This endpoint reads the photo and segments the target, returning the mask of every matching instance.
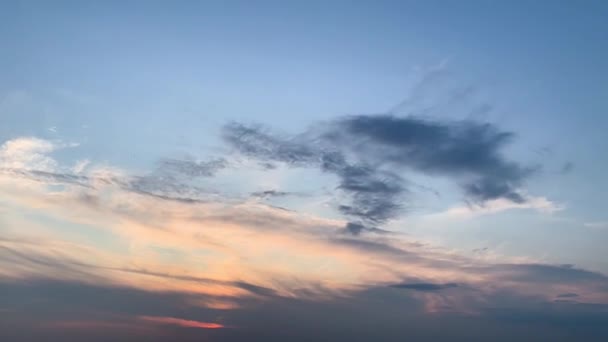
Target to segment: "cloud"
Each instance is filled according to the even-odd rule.
[[[522,194],[521,196],[526,200],[520,203],[511,201],[504,199],[499,199],[491,200],[481,204],[477,203],[470,203],[464,206],[458,206],[450,208],[442,212],[432,214],[428,216],[434,218],[457,219],[466,219],[484,215],[493,214],[509,210],[520,209],[534,210],[542,213],[546,213],[550,214],[559,211],[563,210],[564,207],[549,200],[545,197],[536,197]]]
[[[310,296],[315,297],[349,293],[355,289],[383,284],[389,285],[400,279],[407,280],[402,284],[441,284],[464,283],[481,285],[488,282],[497,286],[503,279],[509,279],[509,284],[548,296],[571,291],[575,288],[585,298],[598,299],[602,290],[597,286],[606,280],[601,277],[589,278],[589,273],[567,268],[553,278],[555,294],[530,285],[543,282],[551,267],[486,264],[425,246],[397,235],[375,234],[353,238],[344,236],[342,223],[311,218],[261,205],[204,203],[184,203],[140,194],[127,188],[118,187],[111,192],[107,189],[93,190],[92,197],[98,190],[107,195],[83,202],[77,192],[57,194],[47,200],[43,193],[35,192],[25,201],[42,213],[51,213],[62,222],[80,222],[92,225],[103,222],[103,227],[122,241],[131,241],[132,247],[130,254],[123,255],[95,249],[75,249],[73,245],[58,244],[42,240],[5,240],[0,243],[0,262],[6,277],[39,277],[53,275],[61,279],[79,280],[84,275],[96,283],[123,284],[143,289],[183,291],[228,297]],[[159,246],[190,257],[180,259],[179,268],[160,259],[158,254],[149,254],[149,246]],[[206,256],[205,270],[198,270],[197,264],[202,250]]]
[[[483,201],[499,198],[504,198],[517,202],[525,201],[516,190],[533,170],[508,160],[501,155],[501,149],[513,139],[514,133],[502,131],[491,124],[472,121],[446,121],[442,122],[410,117],[399,117],[391,115],[360,115],[344,118],[336,122],[337,127],[328,134],[330,141],[344,144],[361,158],[371,163],[392,165],[445,176],[463,179],[465,193],[476,200]],[[351,138],[355,142],[347,143]]]
[[[19,178],[24,178],[44,183],[56,184],[59,183],[83,186],[84,187],[90,187],[90,177],[69,173],[53,172],[37,170],[29,170],[21,168],[0,168],[0,173],[9,176]]]
[[[570,264],[558,265],[536,264],[499,264],[493,266],[489,271],[501,278],[505,279],[507,278],[511,281],[522,281],[528,283],[558,283],[585,282],[601,284],[608,282],[608,277],[600,273],[577,268]]]
[[[405,283],[403,284],[395,284],[390,286],[394,288],[405,289],[420,291],[437,291],[452,288],[458,287],[458,284],[454,283],[439,284],[429,283]]]
[[[8,282],[0,281],[0,289],[5,296],[0,297],[1,306],[12,311],[0,321],[0,337],[6,340],[35,340],[46,339],[67,341],[86,340],[102,341],[107,339],[137,341],[163,340],[274,341],[284,340],[305,341],[328,338],[332,340],[365,341],[376,338],[386,341],[402,341],[404,336],[418,340],[452,341],[469,339],[507,341],[515,339],[523,341],[545,339],[564,341],[583,336],[588,340],[601,340],[608,335],[605,306],[591,306],[573,302],[540,301],[536,298],[520,297],[507,293],[496,294],[476,301],[481,314],[467,315],[447,311],[430,315],[424,313],[426,299],[435,298],[438,305],[451,305],[457,303],[444,296],[469,296],[470,289],[463,287],[453,287],[448,291],[408,291],[387,287],[374,287],[359,291],[347,297],[334,297],[322,301],[277,297],[264,300],[238,300],[239,308],[228,313],[211,308],[197,308],[191,294],[143,291],[116,286],[85,285],[73,282],[52,282],[39,280]],[[212,329],[218,325],[229,329]]]
[[[503,131],[491,124],[472,121],[441,121],[382,114],[349,116],[337,119],[327,124],[315,126],[308,131],[291,137],[279,136],[260,126],[231,123],[223,128],[223,138],[239,153],[263,162],[281,162],[293,167],[316,168],[323,172],[336,175],[339,179],[337,189],[346,195],[347,199],[338,205],[337,209],[355,224],[368,226],[381,225],[403,213],[407,209],[408,181],[402,177],[407,172],[412,171],[449,178],[460,184],[467,198],[479,207],[490,201],[502,201],[513,207],[531,205],[520,189],[535,169],[504,158],[502,149],[515,138],[513,133]]]
[[[368,232],[380,234],[385,234],[390,233],[389,231],[372,227],[367,227],[361,224],[356,223],[348,222],[345,227],[345,231],[351,234],[356,236],[362,233],[363,232]]]
[[[5,142],[0,148],[0,165],[2,168],[35,170],[42,171],[50,171],[54,170],[56,166],[56,162],[46,154],[57,149],[57,145],[50,141],[45,140],[32,137],[22,137]]]
[[[224,328],[223,324],[215,323],[203,322],[191,320],[182,319],[171,317],[145,316],[139,316],[138,319],[147,322],[162,324],[176,325],[177,326],[190,328],[211,329],[217,329]]]
[[[574,293],[562,293],[557,295],[557,298],[574,298],[578,297],[578,294]]]
[[[224,126],[222,132],[223,139],[242,153],[248,156],[256,157],[265,161],[274,161],[283,162],[292,165],[296,165],[306,166],[319,161],[319,151],[308,145],[298,137],[288,138],[279,137],[265,131],[263,127],[259,125],[246,125],[233,122]]]
[[[84,160],[80,160],[73,166],[72,171],[75,174],[80,174],[84,172],[87,167],[91,162],[89,159],[82,159]]]
[[[266,132],[260,126],[247,126],[236,123],[232,123],[225,126],[223,130],[223,138],[241,153],[265,162],[282,162],[295,167],[313,167],[318,168],[322,171],[337,175],[341,179],[337,189],[342,191],[351,196],[350,203],[338,205],[338,210],[344,214],[362,221],[366,224],[377,224],[385,222],[388,218],[393,217],[400,207],[395,201],[395,197],[403,192],[398,177],[388,172],[381,172],[368,165],[350,165],[341,152],[327,149],[322,146],[316,146],[307,137],[301,136],[290,138],[278,137]]]
[[[265,191],[260,191],[252,192],[250,195],[253,197],[264,199],[276,197],[284,197],[290,195],[291,195],[291,193],[282,191],[272,190],[263,190]]]
[[[337,191],[344,192],[346,198],[339,204],[359,209],[368,204],[365,214],[347,213],[347,220],[328,219],[294,211],[281,210],[244,196],[240,199],[209,191],[189,182],[189,176],[172,169],[166,173],[175,177],[161,178],[157,170],[140,176],[121,169],[90,164],[77,175],[54,161],[56,168],[50,172],[23,168],[4,169],[0,176],[1,203],[14,213],[3,219],[3,235],[0,241],[0,280],[22,286],[40,281],[47,291],[31,290],[54,298],[60,307],[68,302],[80,305],[83,312],[94,308],[98,311],[120,313],[127,317],[97,319],[93,317],[52,317],[70,325],[121,330],[120,319],[129,319],[161,329],[182,329],[188,325],[214,323],[236,328],[215,330],[257,331],[259,325],[267,329],[287,312],[314,316],[325,309],[348,316],[354,326],[362,322],[347,306],[355,305],[365,312],[364,307],[375,306],[379,316],[387,302],[395,303],[392,314],[468,314],[482,312],[490,307],[526,308],[528,298],[544,303],[553,303],[560,294],[575,292],[578,296],[572,302],[605,306],[608,281],[604,275],[571,266],[536,264],[516,264],[505,257],[498,263],[465,256],[420,242],[404,234],[390,234],[373,224],[391,218],[374,212],[376,196],[395,194],[389,203],[406,195],[409,183],[383,164],[367,162],[366,155],[353,157],[347,149],[330,150],[328,146],[311,144],[304,148],[315,152],[303,157],[290,147],[282,160],[293,165],[314,166],[338,177]],[[298,145],[303,136],[288,139],[288,144]],[[23,301],[29,294],[13,288]],[[399,311],[404,303],[411,303],[410,311]],[[525,204],[538,202],[523,195]],[[49,185],[61,185],[61,190],[49,190]],[[226,317],[227,321],[218,319],[218,310]],[[510,205],[525,205],[499,198]],[[19,308],[18,304],[4,305],[0,307]],[[392,324],[391,313],[384,316]],[[136,317],[153,317],[145,321]]]
[[[176,173],[190,178],[203,177],[210,177],[220,170],[226,167],[227,163],[225,159],[221,158],[204,161],[183,160],[171,158],[165,158],[160,161],[159,173]]]

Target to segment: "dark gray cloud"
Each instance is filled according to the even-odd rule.
[[[555,283],[592,283],[603,284],[603,287],[608,290],[608,277],[604,274],[575,267],[569,264],[560,265],[538,264],[500,264],[491,266],[493,268],[486,270],[498,276],[510,281],[518,281],[528,283],[544,283],[548,284]]]
[[[574,293],[563,293],[556,296],[559,298],[575,298],[579,296],[578,294]]]
[[[0,308],[7,311],[0,312],[0,338],[4,341],[41,341],[45,340],[58,341],[152,341],[175,340],[199,340],[208,338],[209,331],[196,329],[195,338],[191,329],[152,325],[137,320],[138,315],[182,317],[214,322],[221,313],[216,310],[195,307],[189,304],[193,301],[203,301],[208,298],[203,295],[162,292],[155,293],[118,286],[89,285],[84,283],[41,279],[32,279],[22,282],[0,281],[0,290],[4,295],[0,297]]]
[[[274,190],[263,190],[265,191],[260,191],[252,192],[250,195],[253,197],[265,199],[269,198],[278,197],[284,197],[292,194],[289,192],[280,191]]]
[[[368,227],[358,223],[348,222],[345,227],[344,230],[348,233],[356,236],[364,232],[368,232],[380,234],[386,234],[390,233],[389,231],[373,227]]]
[[[460,184],[468,200],[480,203],[493,199],[504,198],[521,204],[525,200],[518,190],[535,169],[506,159],[503,154],[503,148],[514,139],[514,134],[500,130],[492,124],[473,121],[438,121],[384,114],[348,116],[314,128],[301,134],[288,137],[276,135],[261,126],[232,123],[225,125],[222,138],[240,153],[264,163],[282,162],[293,167],[310,167],[336,175],[338,180],[337,190],[346,195],[346,199],[337,206],[338,210],[353,222],[347,229],[356,234],[362,231],[361,227],[381,225],[407,210],[409,183],[402,177],[408,170],[449,178]]]
[[[239,150],[243,154],[248,156],[255,157],[267,162],[276,161],[298,166],[308,166],[319,161],[320,156],[319,151],[308,144],[295,138],[285,138],[277,136],[265,131],[263,127],[258,125],[246,125],[234,122],[228,124],[223,127],[222,135],[223,139]]]
[[[152,191],[148,191],[135,187],[129,190],[134,191],[132,192],[142,195],[152,197],[163,200],[168,201],[177,202],[185,204],[206,203],[209,201],[199,198],[185,197],[165,195],[160,193],[156,193]]]
[[[404,209],[401,198],[405,190],[402,179],[394,174],[381,171],[369,165],[350,165],[346,163],[340,164],[333,164],[329,170],[325,164],[324,169],[334,173],[339,176],[340,180],[338,188],[350,196],[350,201],[345,204],[340,204],[338,207],[339,211],[345,215],[357,219],[367,225],[379,225],[396,216],[400,211]]]
[[[117,286],[103,286],[72,282],[32,279],[28,281],[0,281],[0,338],[5,341],[108,341],[178,341],[303,341],[320,340],[343,341],[368,341],[372,340],[393,341],[413,340],[420,341],[460,341],[481,340],[504,341],[536,341],[540,340],[561,341],[604,341],[608,336],[608,318],[605,314],[606,306],[591,306],[582,304],[537,302],[514,298],[487,298],[480,310],[484,314],[475,316],[450,313],[428,315],[424,313],[424,302],[407,291],[388,288],[371,288],[348,296],[321,301],[315,301],[278,297],[268,297],[263,300],[252,298],[230,298],[241,306],[232,310],[221,310],[192,305],[193,302],[204,302],[208,296],[191,293],[151,292]],[[134,319],[140,315],[170,317],[225,324],[228,328],[215,330],[195,329],[161,325],[154,325]],[[516,307],[500,304],[504,302],[522,303]]]
[[[464,190],[471,198],[482,201],[504,197],[514,201],[524,201],[516,190],[534,169],[506,160],[501,153],[502,148],[514,138],[514,133],[502,131],[490,124],[471,121],[450,121],[442,122],[409,117],[398,117],[391,115],[361,115],[349,117],[336,121],[337,128],[328,135],[331,140],[348,148],[357,153],[360,158],[376,165],[385,164],[407,168],[427,173],[453,177],[462,181]]]
[[[394,288],[413,290],[420,291],[437,291],[452,288],[458,287],[459,285],[455,283],[438,284],[432,283],[405,283],[401,284],[390,285]]]
[[[397,259],[406,260],[412,262],[423,260],[424,257],[414,252],[411,252],[405,249],[390,245],[382,241],[375,241],[344,236],[342,237],[334,237],[330,238],[330,242],[336,245],[367,253],[373,253],[386,256]],[[438,260],[435,265],[441,266],[443,262]],[[412,243],[412,247],[420,247],[417,243]]]

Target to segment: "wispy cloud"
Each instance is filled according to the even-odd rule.
[[[420,291],[438,291],[446,289],[458,287],[458,284],[454,283],[441,284],[427,283],[407,283],[403,284],[397,284],[391,285],[391,287],[403,289],[413,290]]]
[[[476,203],[470,203],[467,205],[453,207],[441,212],[428,215],[428,217],[434,218],[457,219],[462,219],[471,218],[484,215],[493,214],[515,209],[534,210],[543,213],[550,214],[564,209],[564,207],[551,201],[545,197],[540,196],[536,197],[522,194],[521,196],[526,200],[520,203],[502,199],[497,199],[488,201],[482,204]]]
[[[215,323],[203,322],[170,317],[146,316],[139,316],[138,319],[147,322],[162,324],[174,325],[182,327],[192,328],[209,329],[217,329],[224,328],[223,324]]]
[[[43,279],[95,286],[131,288],[146,292],[187,294],[188,305],[208,310],[245,311],[248,300],[273,302],[287,300],[333,301],[345,297],[354,297],[376,288],[403,290],[418,301],[427,312],[472,312],[482,310],[484,304],[506,292],[516,296],[531,296],[550,303],[564,293],[577,293],[571,300],[582,303],[606,304],[606,276],[569,266],[515,263],[503,258],[499,263],[467,257],[417,241],[407,235],[391,234],[379,228],[357,222],[322,218],[310,213],[283,210],[255,201],[224,196],[179,179],[134,175],[125,170],[91,163],[75,173],[72,167],[64,167],[51,157],[55,145],[41,140],[17,140],[18,144],[6,143],[10,152],[0,165],[0,191],[5,194],[2,203],[11,207],[15,215],[5,218],[0,245],[0,277],[17,283],[31,279]],[[322,154],[318,166],[341,175],[339,188],[351,194],[350,206],[392,189],[392,180],[404,187],[402,180],[385,178],[382,170],[348,162],[340,157]],[[466,211],[451,211],[450,215],[474,215],[476,210],[494,212],[514,208],[528,208],[549,211],[558,207],[546,199],[520,194],[522,201],[515,201],[507,196],[489,200]],[[201,328],[218,328],[224,325],[211,319],[180,319],[174,312],[158,313],[137,311],[138,320],[161,325]],[[190,167],[208,167],[198,163],[172,163],[169,171],[192,176]],[[290,151],[281,162],[309,164],[309,155]],[[49,191],[50,184],[63,186],[60,190]],[[259,195],[278,195],[280,189]],[[32,169],[36,166],[53,165],[42,170]],[[37,216],[19,215],[34,210]],[[28,225],[27,234],[17,228]],[[18,165],[10,164],[17,160],[26,161]],[[357,216],[342,210],[350,218]],[[91,238],[100,234],[104,239]]]

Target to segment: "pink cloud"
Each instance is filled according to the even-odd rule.
[[[171,317],[155,316],[138,316],[138,319],[143,321],[155,323],[162,324],[174,325],[182,327],[187,327],[205,329],[217,329],[224,328],[223,324],[197,321],[193,320],[188,320]]]

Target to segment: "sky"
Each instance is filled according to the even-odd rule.
[[[10,341],[140,341],[306,341],[501,340],[608,341],[608,157],[608,43],[608,5],[602,1],[335,1],[0,1],[0,339]]]

